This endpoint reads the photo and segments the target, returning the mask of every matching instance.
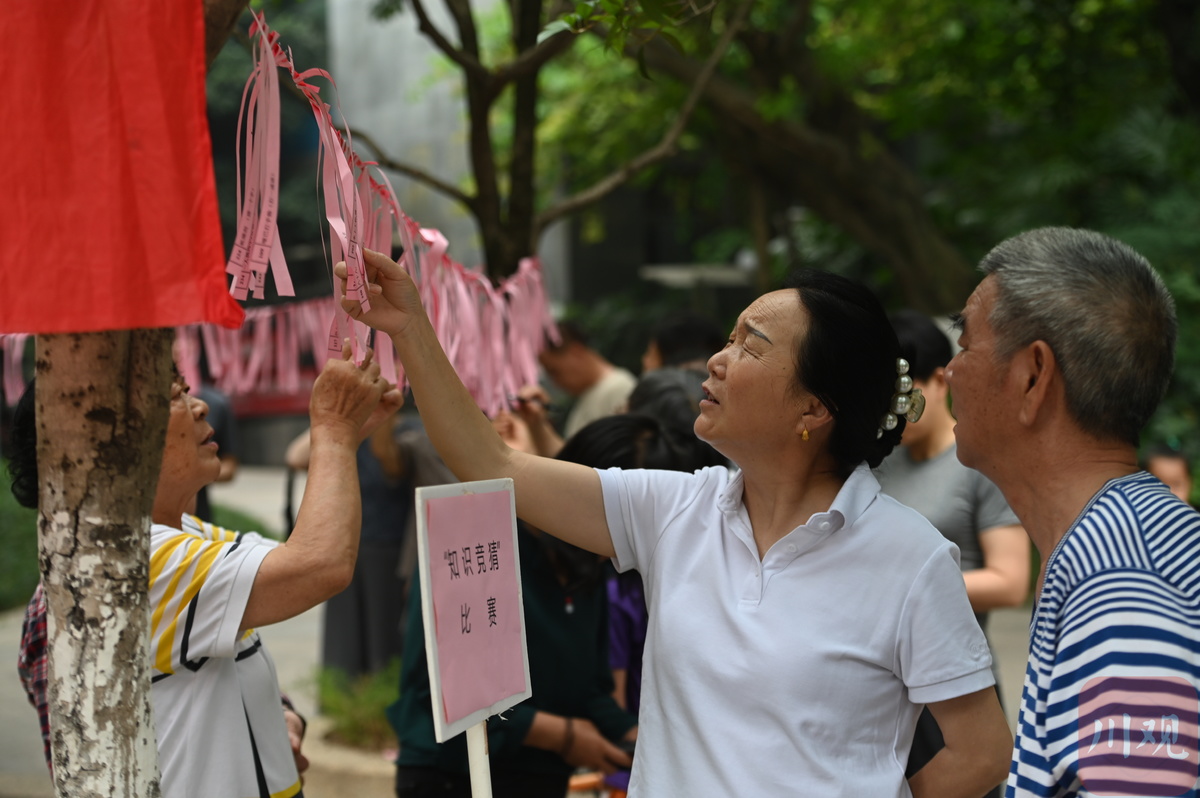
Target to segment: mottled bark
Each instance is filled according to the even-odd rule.
[[[171,375],[171,330],[141,330],[37,337],[37,390],[40,566],[49,609],[49,699],[56,794],[78,798],[159,795],[156,747],[149,696],[149,609],[148,604],[149,522],[164,442]]]

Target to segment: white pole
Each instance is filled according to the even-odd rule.
[[[486,720],[469,727],[466,731],[471,785],[473,798],[492,798],[488,749],[487,728]]]

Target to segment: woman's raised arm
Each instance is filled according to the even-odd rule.
[[[540,529],[573,544],[605,556],[615,554],[605,516],[599,478],[591,468],[512,450],[501,440],[469,394],[444,353],[412,281],[405,271],[387,256],[365,249],[370,310],[364,313],[359,302],[346,294],[347,269],[343,262],[334,267],[340,283],[342,307],[355,319],[389,335],[403,364],[428,435],[449,468],[463,481],[503,478],[514,479],[518,515]]]

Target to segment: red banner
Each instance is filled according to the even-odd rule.
[[[47,333],[161,327],[209,321],[232,329],[241,323],[244,313],[228,292],[205,108],[205,41],[202,2],[158,2],[143,0],[21,0],[0,3],[0,28],[8,35],[0,53],[0,74],[5,75],[5,111],[0,126],[0,332]]]

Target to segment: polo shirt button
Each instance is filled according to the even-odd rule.
[[[788,544],[786,548],[786,550],[790,553],[794,553],[797,551],[797,547],[793,544]]]
[[[827,531],[831,524],[827,521],[820,521],[817,528],[821,531]]]

